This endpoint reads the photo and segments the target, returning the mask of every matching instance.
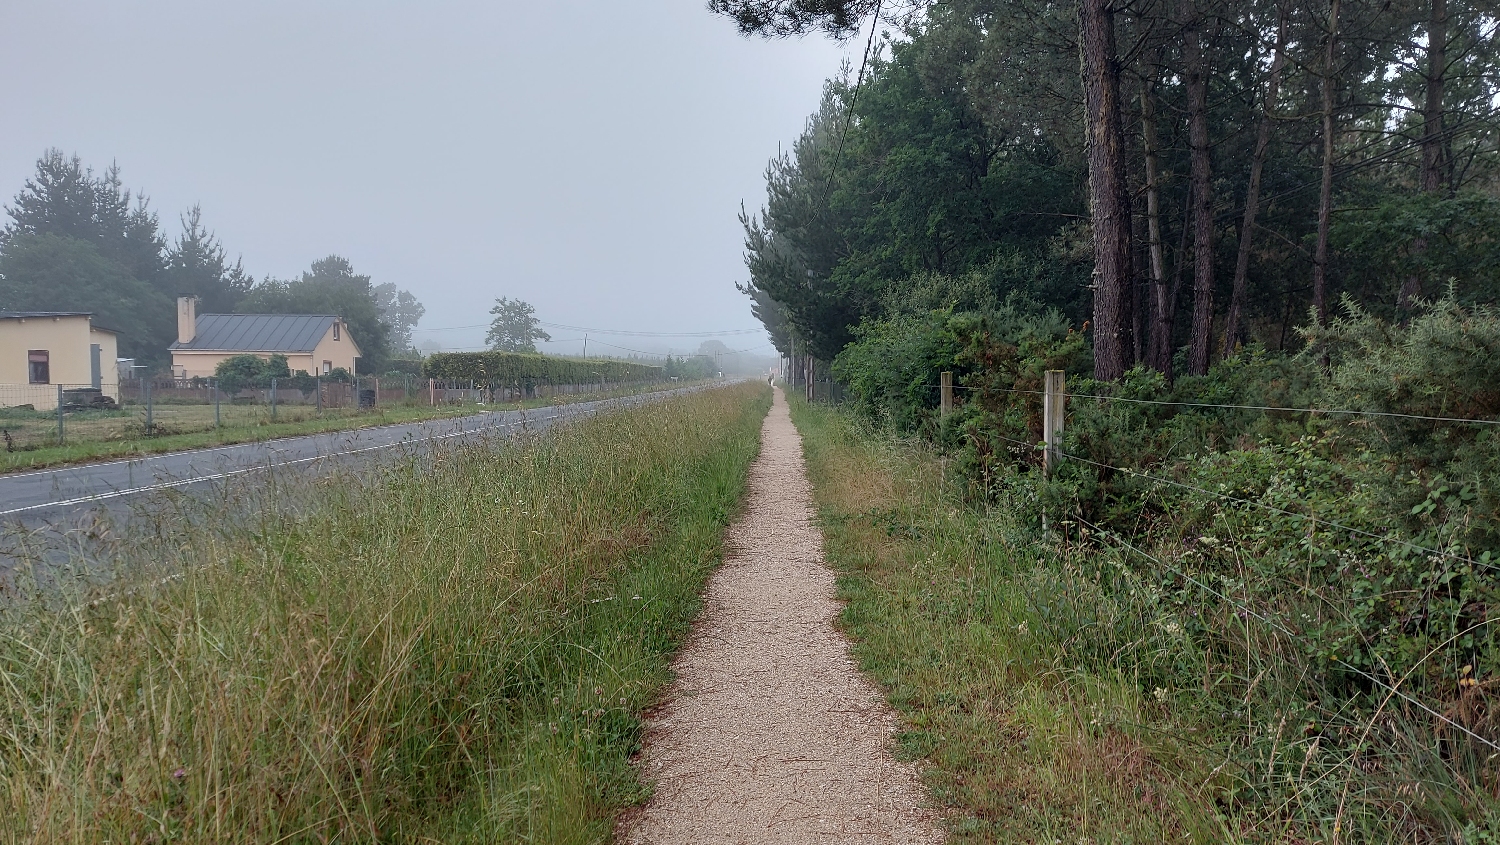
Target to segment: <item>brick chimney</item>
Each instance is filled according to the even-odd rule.
[[[178,331],[178,342],[182,344],[189,344],[196,337],[196,297],[190,296],[179,296],[178,301],[177,321]]]

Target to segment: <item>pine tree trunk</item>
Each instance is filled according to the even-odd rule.
[[[1280,77],[1286,63],[1285,51],[1288,29],[1288,14],[1284,6],[1280,11],[1276,43],[1254,149],[1239,242],[1229,310],[1227,315],[1222,353],[1227,358],[1244,338],[1243,325],[1248,283],[1248,269],[1257,215],[1263,168],[1274,126],[1274,112],[1279,95]]]
[[[1186,28],[1183,33],[1187,104],[1189,115],[1191,202],[1193,207],[1194,297],[1192,332],[1188,365],[1190,374],[1203,375],[1208,371],[1212,336],[1214,281],[1214,259],[1211,166],[1207,113],[1208,68],[1202,45],[1201,22],[1191,0],[1182,3]]]
[[[1146,183],[1146,214],[1149,264],[1148,269],[1151,288],[1151,322],[1146,360],[1148,366],[1170,376],[1172,347],[1173,317],[1166,274],[1161,222],[1160,200],[1159,141],[1157,136],[1154,82],[1157,61],[1154,55],[1146,60],[1152,76],[1152,81],[1143,81],[1141,100],[1141,113]]]
[[[1130,215],[1125,176],[1118,61],[1116,56],[1113,13],[1107,0],[1082,0],[1080,11],[1080,44],[1089,168],[1089,192],[1094,241],[1093,318],[1095,377],[1102,380],[1119,379],[1132,364],[1131,294]]]
[[[1328,23],[1328,41],[1321,83],[1323,152],[1321,180],[1313,274],[1313,302],[1316,322],[1320,325],[1327,323],[1327,275],[1329,230],[1331,222],[1332,187],[1334,147],[1334,111],[1336,86],[1335,65],[1337,50],[1340,0],[1331,0]]]
[[[1424,192],[1435,193],[1443,191],[1443,170],[1446,158],[1446,143],[1443,135],[1447,29],[1446,0],[1432,0],[1428,28],[1427,67],[1423,113],[1422,162],[1422,187]],[[1422,294],[1421,275],[1415,269],[1403,283],[1398,295],[1398,307],[1409,311]],[[1428,246],[1425,236],[1413,240],[1411,251],[1414,256],[1421,256]]]

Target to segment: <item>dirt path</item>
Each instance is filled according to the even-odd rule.
[[[780,390],[762,431],[762,451],[751,470],[746,512],[729,532],[729,556],[710,581],[695,632],[673,666],[679,674],[668,703],[650,720],[643,774],[657,784],[653,800],[621,823],[618,840],[633,845],[686,845],[700,843],[941,843],[935,812],[923,807],[924,795],[913,767],[895,762],[887,748],[896,723],[877,690],[860,675],[833,623],[837,611],[833,573],[822,564],[821,536],[811,522],[811,494],[798,435]]]

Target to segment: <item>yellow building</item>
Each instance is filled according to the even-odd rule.
[[[180,297],[178,301],[178,340],[171,345],[173,374],[179,378],[212,377],[219,363],[232,357],[249,354],[268,360],[274,353],[286,356],[291,373],[303,371],[311,375],[325,374],[338,367],[353,373],[361,352],[341,317],[332,315],[228,314],[197,314],[195,297]]]
[[[0,311],[0,406],[33,405],[38,411],[57,408],[59,385],[65,389],[92,388],[118,402],[117,341],[116,332],[92,324],[92,314],[85,312],[22,312]]]

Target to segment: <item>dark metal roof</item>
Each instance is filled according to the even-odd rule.
[[[330,325],[340,317],[333,315],[226,314],[206,314],[197,316],[195,338],[188,343],[174,342],[169,348],[173,350],[233,351],[242,352],[311,352],[327,332]]]

